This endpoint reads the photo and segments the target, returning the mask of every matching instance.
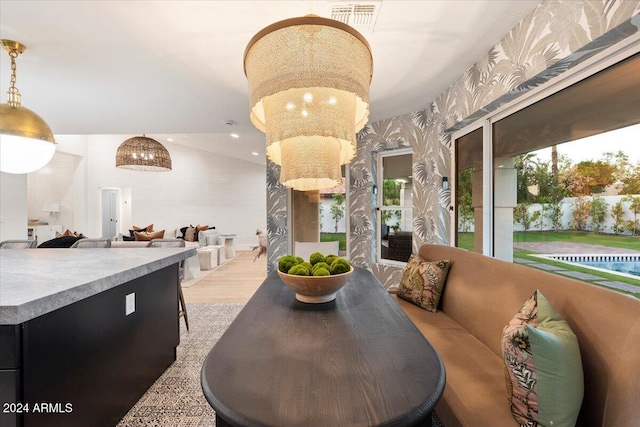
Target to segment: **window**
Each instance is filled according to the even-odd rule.
[[[482,183],[483,129],[479,128],[457,139],[455,144],[456,164],[456,187],[455,191],[456,203],[456,221],[457,225],[455,237],[455,246],[481,253],[483,252],[482,227],[482,217],[483,187]]]
[[[455,163],[457,232],[455,236],[456,245],[501,259],[581,280],[640,297],[637,277],[640,273],[640,263],[618,255],[637,245],[635,234],[640,234],[639,193],[640,155],[635,142],[640,134],[640,110],[636,107],[640,101],[640,54],[636,54],[548,95],[543,94],[525,108],[516,106],[487,119],[480,130],[465,129],[455,136]]]
[[[379,153],[377,157],[377,192],[376,199],[377,221],[377,258],[379,262],[386,262],[390,261],[407,262],[412,252],[412,156],[410,148]]]

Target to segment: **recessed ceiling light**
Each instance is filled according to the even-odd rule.
[[[234,138],[238,139],[239,137],[239,135],[235,133],[233,133],[229,135],[233,138]]]
[[[256,152],[252,152],[251,154],[255,156],[258,156],[260,154]]]
[[[172,142],[173,142],[173,139],[171,138],[167,138],[167,141]]]

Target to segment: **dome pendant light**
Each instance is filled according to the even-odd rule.
[[[4,39],[0,41],[4,49],[9,52],[11,60],[11,78],[8,92],[8,103],[0,105],[0,171],[15,174],[23,174],[32,172],[41,168],[49,162],[55,153],[55,141],[51,129],[41,117],[31,110],[21,106],[20,101],[20,93],[15,86],[16,80],[16,65],[15,60],[19,54],[24,53],[25,46],[17,42]]]
[[[159,142],[144,135],[127,139],[118,147],[116,155],[116,167],[126,169],[153,172],[163,172],[172,170],[172,163],[170,155],[167,149]]]

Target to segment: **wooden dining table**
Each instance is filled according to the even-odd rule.
[[[347,284],[338,292],[336,300],[321,304],[308,304],[297,301],[294,292],[284,284],[275,272],[270,274],[209,353],[202,367],[201,382],[204,395],[215,411],[217,426],[308,426],[430,426],[432,410],[442,394],[445,383],[445,370],[439,355],[389,295],[370,271],[356,267]]]

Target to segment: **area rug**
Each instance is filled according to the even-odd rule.
[[[200,383],[200,371],[207,354],[244,306],[242,303],[226,304],[222,303],[210,304],[192,304],[187,305],[189,317],[190,331],[186,330],[184,322],[180,321],[181,335],[180,345],[177,349],[177,359],[149,389],[120,422],[117,427],[141,426],[150,427],[215,427],[215,413],[204,397]]]
[[[207,354],[245,305],[241,303],[218,303],[214,304],[187,304],[191,330],[186,330],[184,322],[180,322],[181,332],[181,341],[177,351],[177,359],[149,389],[120,422],[117,427],[211,427],[215,426],[215,413],[204,397],[200,383],[200,371]],[[433,427],[443,427],[434,413]]]

